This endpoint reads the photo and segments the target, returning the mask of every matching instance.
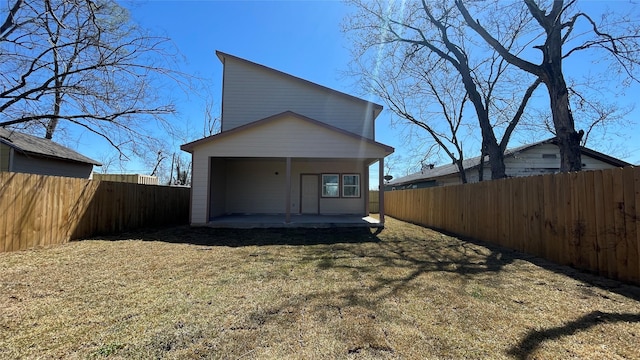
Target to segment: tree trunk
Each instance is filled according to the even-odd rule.
[[[547,34],[547,39],[545,45],[541,47],[543,54],[543,62],[541,66],[543,74],[542,79],[547,87],[550,98],[550,102],[553,121],[559,148],[561,161],[560,168],[560,172],[579,171],[582,169],[580,146],[580,140],[582,135],[576,131],[573,117],[570,108],[567,86],[564,77],[562,67],[562,45],[561,22],[554,19],[549,18],[546,28]]]
[[[62,95],[59,89],[60,89],[61,84],[57,84],[55,93],[55,97],[54,106],[52,114],[56,116],[60,116],[62,97]],[[52,139],[55,131],[59,122],[59,118],[55,117],[48,121],[46,126],[46,130],[45,139]]]
[[[506,178],[506,173],[504,161],[504,156],[499,145],[494,141],[493,143],[489,143],[487,147],[487,153],[489,156],[489,162],[491,169],[491,180]]]
[[[482,145],[481,150],[480,160],[478,170],[478,182],[480,182],[484,181],[484,169],[486,152],[486,147],[483,141]]]
[[[461,159],[457,159],[455,162],[458,168],[458,170],[460,178],[462,184],[466,184],[468,182],[467,179],[465,170],[463,164],[463,160]]]
[[[47,122],[45,138],[51,140],[59,122],[59,116],[61,112],[61,106],[63,94],[62,92],[63,80],[60,73],[60,63],[58,55],[58,47],[57,49],[60,28],[58,27],[54,36],[50,29],[49,32],[50,42],[52,42],[53,48],[52,55],[53,59],[55,82],[53,112],[54,117]]]
[[[483,154],[486,150],[486,153],[489,157],[489,163],[491,170],[491,180],[505,178],[506,176],[503,151],[497,141],[489,120],[488,112],[484,109],[483,111],[477,111],[483,139],[482,144],[483,151],[481,151],[481,156],[485,156]]]
[[[554,0],[551,11],[547,14],[540,8],[535,0],[524,0],[525,4],[534,18],[544,30],[547,36],[544,45],[535,47],[542,51],[543,59],[541,65],[535,65],[512,54],[500,44],[498,40],[493,37],[469,13],[462,0],[456,0],[456,5],[461,12],[467,24],[474,30],[508,62],[540,78],[546,84],[550,97],[550,101],[555,130],[561,157],[560,171],[564,172],[581,170],[580,140],[583,132],[576,132],[568,98],[568,91],[562,70],[563,55],[562,50],[563,43],[562,34],[563,25],[561,16],[564,8],[564,0]],[[491,149],[487,149],[487,153],[491,156]]]
[[[582,169],[580,144],[582,133],[575,131],[574,120],[570,108],[568,96],[568,90],[565,82],[561,74],[550,78],[547,84],[551,105],[552,116],[561,159],[560,168],[561,172],[579,171]]]
[[[458,70],[462,76],[462,80],[470,100],[474,106],[479,123],[481,128],[483,148],[486,147],[486,151],[489,156],[489,161],[492,172],[491,179],[500,179],[506,177],[505,171],[504,158],[501,148],[496,139],[489,117],[488,110],[483,101],[481,96],[476,87],[471,75],[471,71],[466,63],[462,63]]]

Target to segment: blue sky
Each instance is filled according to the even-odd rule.
[[[259,63],[331,88],[381,103],[381,101],[361,92],[356,84],[356,79],[344,75],[351,59],[348,42],[341,30],[341,23],[350,10],[344,3],[336,1],[174,1],[124,1],[120,3],[129,9],[134,20],[152,32],[172,39],[186,60],[183,70],[202,77],[209,83],[209,91],[219,111],[222,81],[222,65],[215,55],[215,49]],[[173,120],[190,129],[190,139],[202,137],[204,101],[200,96],[178,96],[178,116]],[[396,152],[404,156],[410,151],[404,140],[400,130],[390,127],[390,113],[384,112],[377,118],[376,127],[377,140],[396,148]],[[636,124],[629,129],[630,138],[624,144],[630,156],[623,159],[636,164],[640,162],[640,133],[640,127]],[[108,148],[94,147],[87,151],[82,147],[78,150],[99,160]],[[140,164],[129,164],[128,171],[146,173],[150,172]],[[623,101],[634,101],[640,96],[637,85]],[[179,139],[167,139],[167,145],[177,148],[183,142]],[[634,117],[633,121],[638,122],[640,113],[637,109],[630,116]],[[591,1],[593,5],[605,4],[604,1]],[[510,147],[521,145],[515,141],[510,142]]]

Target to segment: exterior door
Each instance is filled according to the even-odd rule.
[[[301,190],[300,213],[303,214],[319,214],[319,176],[315,174],[305,174],[301,176]]]

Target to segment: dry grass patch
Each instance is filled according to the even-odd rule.
[[[223,230],[179,228],[128,234],[115,238],[77,242],[51,249],[0,254],[0,358],[300,358],[309,359],[332,358],[376,359],[415,358],[508,358],[524,359],[573,358],[610,359],[639,358],[637,347],[640,335],[640,289],[581,274],[506,250],[468,242],[388,218],[387,228],[376,236],[368,230]]]

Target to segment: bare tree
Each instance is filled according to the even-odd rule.
[[[572,54],[587,50],[597,50],[612,61],[610,70],[612,74],[621,73],[627,80],[638,81],[635,68],[638,64],[639,41],[640,35],[638,21],[625,14],[614,19],[603,15],[599,22],[586,13],[575,9],[576,0],[566,1],[561,0],[545,1],[523,0],[522,5],[528,12],[528,17],[535,20],[539,27],[539,35],[544,44],[532,46],[542,52],[542,57],[538,64],[511,50],[508,45],[477,19],[490,12],[495,13],[496,6],[487,6],[487,1],[475,2],[455,0],[456,6],[464,18],[467,25],[472,29],[504,59],[511,64],[535,76],[545,84],[548,91],[555,134],[558,139],[561,157],[561,171],[574,171],[581,170],[580,140],[584,135],[584,130],[576,131],[574,118],[571,110],[570,93],[563,68],[563,61]],[[578,21],[586,21],[586,27],[576,32]],[[474,6],[475,11],[473,16],[466,3]],[[535,36],[527,39],[537,40]]]
[[[0,126],[39,124],[46,138],[53,138],[61,126],[78,127],[100,136],[126,158],[131,154],[145,156],[150,148],[157,148],[159,141],[152,128],[166,131],[172,128],[163,116],[175,113],[175,106],[167,99],[159,99],[158,90],[170,84],[187,85],[191,77],[174,70],[176,54],[168,38],[149,35],[130,20],[128,12],[113,0],[15,0],[9,10],[0,32]]]
[[[373,61],[360,66],[359,70],[371,87],[397,115],[426,130],[459,169],[462,181],[466,181],[462,165],[463,151],[458,135],[458,131],[463,118],[465,102],[469,101],[473,106],[482,137],[482,151],[488,155],[493,179],[505,177],[504,152],[511,135],[521,118],[528,101],[540,82],[532,77],[528,88],[522,88],[523,80],[519,79],[517,83],[508,81],[512,68],[492,50],[479,48],[472,38],[463,32],[464,24],[452,1],[410,2],[395,6],[382,1],[375,2],[354,0],[353,3],[359,11],[348,19],[347,30],[355,33],[354,39],[355,57],[360,61],[368,55],[367,50],[377,52]],[[515,13],[506,26],[496,22],[495,26],[505,26],[511,31],[504,31],[501,40],[514,45],[519,33],[528,31],[528,24],[519,13]],[[436,128],[443,117],[448,126],[444,132]],[[441,109],[438,114],[423,109],[435,105]],[[390,71],[380,71],[387,67],[391,67]],[[522,94],[514,99],[516,93]]]
[[[203,136],[205,137],[213,135],[219,133],[221,130],[221,120],[219,115],[216,115],[214,108],[214,101],[210,98],[205,99],[204,123]]]
[[[431,139],[450,161],[458,166],[460,177],[463,183],[467,183],[466,174],[462,165],[464,154],[462,141],[459,137],[459,133],[464,117],[464,107],[468,100],[464,87],[455,75],[450,73],[447,68],[440,62],[435,62],[433,69],[424,69],[422,53],[413,53],[412,55],[399,58],[389,56],[383,66],[378,67],[376,75],[372,74],[368,71],[366,66],[360,66],[358,72],[374,93],[384,100],[387,105],[396,116],[393,121],[407,121],[425,131]],[[445,121],[429,121],[436,117]]]
[[[180,186],[190,185],[190,177],[191,161],[184,158],[182,154],[178,154],[174,153],[172,156],[169,179],[166,185],[182,185]]]

